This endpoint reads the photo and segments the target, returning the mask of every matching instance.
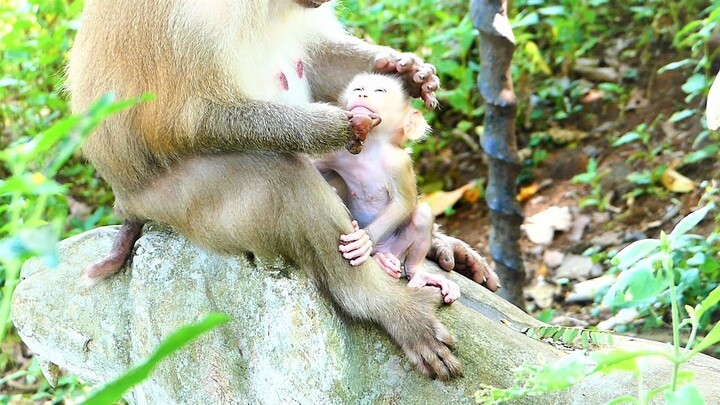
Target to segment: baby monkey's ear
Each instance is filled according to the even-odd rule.
[[[405,140],[410,140],[414,141],[421,138],[430,132],[430,128],[422,113],[414,108],[411,108],[406,119],[406,122],[404,126],[404,132]]]

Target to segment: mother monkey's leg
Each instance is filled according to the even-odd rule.
[[[461,373],[460,364],[448,347],[454,342],[448,331],[435,316],[437,300],[431,291],[410,289],[394,282],[371,260],[358,267],[352,267],[337,250],[340,235],[350,233],[352,225],[347,211],[335,193],[305,157],[291,154],[250,152],[221,157],[194,158],[180,164],[156,187],[151,187],[127,206],[138,215],[168,223],[198,244],[233,254],[251,251],[261,256],[282,255],[306,271],[343,311],[355,319],[371,321],[380,325],[403,349],[411,360],[428,376],[447,379]],[[207,198],[219,189],[226,190],[222,198],[208,204]],[[192,210],[187,207],[202,207],[202,210]]]

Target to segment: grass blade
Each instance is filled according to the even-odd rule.
[[[143,363],[128,371],[123,375],[89,395],[81,404],[86,405],[104,405],[112,403],[120,398],[130,388],[146,379],[160,362],[166,357],[184,347],[201,335],[230,320],[229,316],[219,313],[210,313],[202,321],[180,327],[162,342],[153,354]]]

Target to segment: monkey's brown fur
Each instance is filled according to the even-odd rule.
[[[152,91],[157,99],[109,118],[86,141],[84,153],[113,188],[119,213],[132,221],[156,220],[168,224],[195,242],[216,251],[234,254],[250,251],[263,256],[282,255],[304,268],[344,311],[353,318],[378,322],[397,342],[426,375],[446,379],[461,373],[460,364],[447,347],[453,343],[450,334],[434,315],[435,300],[422,290],[411,290],[392,282],[372,260],[355,269],[337,252],[338,236],[352,231],[349,215],[340,201],[303,153],[318,154],[345,147],[352,134],[346,113],[333,106],[316,103],[290,105],[262,99],[262,94],[249,89],[263,67],[259,50],[288,45],[306,60],[306,73],[314,100],[334,101],[347,82],[360,71],[371,71],[377,55],[389,49],[371,46],[342,32],[327,6],[307,10],[290,0],[88,0],[68,68],[68,85],[74,112],[82,111],[103,94],[112,91],[121,99]],[[298,2],[315,7],[324,1]]]

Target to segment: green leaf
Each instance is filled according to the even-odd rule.
[[[581,342],[581,347],[586,350],[589,348],[589,331],[584,330],[580,332]]]
[[[224,323],[230,321],[231,317],[220,313],[210,313],[202,320],[196,323],[183,326],[178,329],[163,341],[156,350],[145,362],[130,370],[117,379],[107,384],[99,390],[93,393],[82,402],[83,405],[103,405],[112,403],[117,400],[128,390],[148,377],[161,360],[181,349],[203,334]]]
[[[706,146],[699,150],[693,152],[689,154],[683,158],[683,164],[689,164],[693,163],[709,158],[715,158],[720,150],[720,146],[716,144],[711,144]]]
[[[693,355],[700,352],[717,343],[720,342],[720,322],[717,322],[713,328],[705,337],[691,352]]]
[[[601,352],[595,352],[590,354],[591,359],[596,362],[596,371],[606,374],[615,371],[621,371],[630,372],[635,374],[639,373],[637,358],[649,355],[649,352],[645,351],[631,351],[619,349],[612,350]]]
[[[618,254],[614,256],[611,262],[621,269],[626,269],[628,268],[641,259],[647,256],[654,251],[660,246],[660,241],[656,239],[645,239],[636,241],[622,249]]]
[[[666,401],[666,405],[704,405],[705,401],[700,393],[694,385],[685,385],[678,390],[674,392],[670,391],[666,392],[664,396]]]
[[[512,26],[513,30],[517,30],[519,28],[529,26],[534,26],[539,24],[540,20],[539,15],[535,12],[531,12],[525,15],[519,14],[513,19]]]
[[[595,345],[599,346],[604,345],[608,345],[612,344],[613,340],[612,339],[612,335],[608,333],[600,331],[590,331],[590,337]]]
[[[630,395],[625,395],[613,399],[605,403],[605,405],[618,405],[623,404],[621,405],[632,404],[637,404],[639,401],[634,397]]]
[[[634,141],[642,138],[641,134],[637,132],[632,131],[625,134],[613,142],[612,145],[613,147],[617,147]]]
[[[694,74],[688,78],[686,82],[680,88],[687,94],[694,94],[704,90],[707,83],[705,76],[702,74]]]
[[[564,331],[564,332],[562,336],[562,342],[567,345],[570,345],[575,339],[579,333],[580,333],[581,329],[573,328],[569,328]]]
[[[6,77],[2,78],[0,78],[0,88],[7,87],[20,87],[26,85],[24,81],[12,78]]]
[[[706,215],[710,210],[714,209],[714,204],[711,203],[700,209],[688,215],[679,222],[668,237],[672,241],[676,240],[679,236],[683,235],[696,226],[699,222],[703,220]]]
[[[699,112],[697,109],[685,109],[680,111],[676,112],[670,117],[669,121],[675,123],[683,120],[690,117]]]
[[[582,174],[575,175],[571,180],[573,184],[577,184],[579,183],[586,184],[590,184],[596,177],[597,179],[597,174],[595,173],[580,173]]]
[[[567,14],[564,7],[560,5],[556,5],[558,6],[549,6],[538,9],[538,13],[545,16],[563,16],[567,15]]]
[[[655,272],[649,263],[642,263],[632,268],[623,271],[615,282],[607,291],[602,301],[604,305],[613,308],[621,307],[621,308],[637,306],[637,305],[653,303],[657,301],[659,295],[669,288],[665,280],[659,273]]]
[[[674,70],[685,66],[698,64],[697,63],[697,61],[693,59],[684,59],[684,60],[673,62],[666,65],[662,67],[658,70],[658,73],[661,74],[669,70]]]
[[[592,367],[587,364],[586,356],[582,353],[578,352],[576,354],[567,356],[549,364],[543,367],[537,375],[537,381],[538,385],[546,387],[550,390],[560,390],[575,384],[592,371]]]
[[[67,189],[54,181],[31,173],[25,173],[21,175],[14,176],[0,183],[0,196],[11,194],[30,195],[36,196],[45,195],[58,195],[65,194]]]
[[[699,304],[696,311],[696,315],[698,319],[702,317],[707,311],[712,309],[716,305],[720,302],[720,286],[718,286]]]

